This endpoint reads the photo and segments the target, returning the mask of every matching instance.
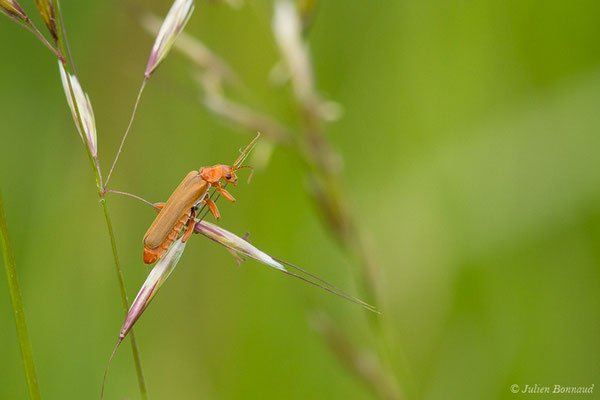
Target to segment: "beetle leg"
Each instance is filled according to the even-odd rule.
[[[231,202],[235,202],[235,198],[219,184],[220,185],[214,185],[215,189],[223,196],[228,200]]]
[[[220,214],[218,209],[215,203],[210,198],[206,198],[203,202],[208,208],[213,216],[218,220],[220,218]]]
[[[154,203],[153,206],[156,210],[158,212],[163,209],[166,203],[162,202],[158,202],[160,203]]]
[[[182,238],[182,243],[185,243],[191,236],[194,230],[195,222],[191,224],[188,224],[188,228],[187,228],[186,232]],[[194,219],[190,220],[193,221],[193,220]]]
[[[192,211],[189,219],[187,224],[188,226],[186,232],[182,238],[182,243],[185,243],[191,236],[194,230],[195,226],[195,220],[196,212]]]

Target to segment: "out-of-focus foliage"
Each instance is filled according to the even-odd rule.
[[[509,385],[598,385],[600,310],[600,112],[600,4],[594,1],[448,2],[397,1],[358,3],[339,0],[319,2],[308,33],[318,89],[344,106],[344,117],[326,130],[344,158],[344,181],[357,215],[371,233],[384,274],[386,309],[394,330],[393,345],[403,348],[421,399],[513,399]],[[46,399],[77,399],[97,397],[104,367],[123,321],[108,238],[91,171],[65,101],[54,57],[29,33],[5,17],[0,22],[1,51],[0,76],[0,177],[42,394]],[[306,323],[312,309],[329,309],[356,342],[371,345],[362,309],[249,260],[238,269],[230,254],[203,237],[193,236],[176,270],[136,326],[150,398],[289,399],[369,399],[371,394],[343,368]],[[152,201],[164,201],[186,173],[201,166],[232,162],[251,137],[222,124],[199,103],[190,64],[174,52],[147,88],[110,186],[135,193]],[[222,226],[239,234],[249,231],[254,245],[353,291],[352,264],[320,224],[303,189],[302,166],[290,152],[277,148],[267,168],[257,171],[250,186],[242,182],[232,191],[238,203],[219,202]],[[98,155],[106,174],[128,120],[153,40],[112,2],[61,2],[79,77],[94,105],[98,134]],[[216,2],[199,2],[185,31],[200,38],[235,67],[246,86],[241,100],[292,125],[297,121],[289,88],[274,88],[267,83],[269,70],[279,60],[270,27],[272,3],[250,0],[238,11]],[[130,299],[149,272],[141,260],[141,238],[156,212],[139,201],[113,196],[109,200]],[[0,297],[0,399],[27,397],[8,294]],[[123,346],[113,361],[106,389],[107,398],[139,397],[129,346]],[[169,1],[144,2],[153,12],[165,14]],[[1,276],[0,293],[6,293],[6,279]]]

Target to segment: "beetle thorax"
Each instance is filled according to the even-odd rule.
[[[202,178],[203,179],[208,182],[213,183],[217,182],[223,176],[223,172],[221,166],[222,165],[214,165],[216,166],[209,167],[205,167],[203,168],[199,171]]]
[[[226,165],[216,165],[211,167],[204,167],[199,171],[202,178],[206,181],[210,183],[215,183],[221,179],[234,183],[237,181],[235,174],[232,168]]]

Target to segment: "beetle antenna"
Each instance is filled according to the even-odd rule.
[[[256,142],[260,136],[260,132],[258,132],[256,137],[249,143],[247,147],[243,150],[238,158],[233,164],[233,168],[234,170],[239,169],[239,168],[243,163],[256,144]]]
[[[233,171],[244,168],[250,168],[251,172],[248,181],[249,183],[254,171],[253,167],[249,166],[240,166],[245,160],[256,144],[256,142],[260,136],[260,132],[257,132],[256,136],[248,145],[242,152],[238,158],[233,164]],[[198,211],[198,215],[201,214],[203,215],[198,219],[198,222],[203,220],[206,216],[210,210],[205,210],[207,205],[203,205]],[[212,194],[209,195],[209,198],[215,202],[216,202],[221,195],[215,189]],[[227,181],[223,187],[224,189],[227,185]]]
[[[251,166],[246,165],[244,166],[239,167],[235,170],[237,170],[245,168],[249,168],[251,171],[247,181],[249,184],[254,172],[254,168]]]

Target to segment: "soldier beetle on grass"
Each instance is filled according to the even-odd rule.
[[[260,136],[259,132],[257,135],[240,155],[231,167],[224,165],[217,165],[210,167],[204,167],[197,171],[190,171],[165,203],[155,203],[155,208],[160,209],[159,213],[145,234],[143,241],[144,245],[143,258],[145,264],[152,264],[160,258],[186,226],[187,228],[182,240],[185,244],[193,232],[198,208],[202,204],[208,207],[211,213],[217,220],[221,217],[216,204],[206,195],[212,186],[229,201],[235,202],[234,197],[226,190],[220,180],[237,185],[236,171],[243,168],[250,168],[252,171],[248,180],[249,182],[253,172],[252,167],[241,165],[244,161]]]
[[[129,193],[109,190],[105,193],[116,193],[131,196],[154,207],[159,213],[147,231],[143,238],[144,248],[143,255],[144,263],[151,264],[158,261],[146,279],[128,312],[117,342],[109,359],[102,383],[101,398],[103,398],[104,386],[109,366],[117,349],[156,294],[158,290],[173,270],[183,252],[187,241],[193,233],[199,233],[226,247],[240,261],[245,261],[236,255],[241,254],[322,289],[375,313],[379,313],[374,307],[352,295],[295,265],[271,256],[249,243],[245,236],[240,237],[224,229],[202,220],[209,212],[219,220],[219,213],[215,203],[208,194],[211,188],[230,201],[236,201],[224,188],[228,183],[237,184],[236,171],[243,168],[251,169],[250,180],[253,173],[252,167],[242,165],[260,136],[260,132],[241,153],[237,160],[230,166],[220,164],[188,173],[169,198],[166,203],[152,203]],[[208,210],[201,217],[197,218],[205,206]],[[297,273],[289,271],[286,267],[293,268]]]
[[[255,146],[260,134],[256,135],[231,166],[219,164],[209,167],[205,167],[189,172],[165,203],[152,203],[134,194],[113,190],[105,190],[105,193],[114,193],[133,197],[151,206],[159,213],[144,235],[143,259],[145,264],[152,264],[166,257],[175,241],[183,248],[193,233],[199,233],[226,247],[231,253],[245,255],[263,263],[361,306],[372,312],[379,313],[373,306],[353,296],[339,288],[292,264],[264,253],[247,241],[246,236],[240,237],[217,226],[202,220],[209,211],[216,219],[220,219],[220,214],[209,192],[212,187],[216,190],[213,194],[218,193],[230,201],[235,203],[235,199],[224,187],[229,183],[237,185],[236,171],[245,168],[252,169],[247,182],[252,178],[254,170],[251,166],[242,165]],[[312,279],[288,271],[283,265],[290,267]],[[197,217],[205,207],[209,209],[201,217]],[[236,256],[238,263],[245,260]]]
[[[224,187],[229,183],[237,185],[236,171],[245,168],[252,169],[247,182],[252,178],[254,170],[251,166],[242,165],[255,146],[260,134],[256,135],[231,166],[219,164],[209,167],[205,167],[189,172],[165,203],[152,203],[138,196],[129,193],[106,189],[106,193],[115,193],[130,196],[149,204],[159,213],[144,235],[143,259],[145,264],[151,264],[166,257],[175,241],[184,246],[193,233],[200,233],[224,246],[234,254],[243,254],[263,263],[361,306],[372,312],[379,313],[374,307],[331,284],[290,263],[271,256],[250,244],[245,237],[239,237],[215,225],[202,221],[209,211],[217,220],[221,217],[215,202],[208,193],[211,188],[224,197],[234,203],[235,199]],[[298,275],[287,270],[284,265],[290,267],[314,280]],[[209,209],[201,217],[197,217],[205,207]],[[238,262],[243,259],[236,257]]]

